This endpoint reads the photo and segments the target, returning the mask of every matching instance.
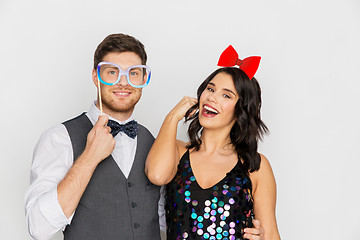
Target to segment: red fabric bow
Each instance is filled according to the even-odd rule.
[[[225,49],[222,53],[220,57],[217,65],[223,67],[232,67],[236,65],[238,65],[240,69],[246,73],[250,80],[252,79],[256,72],[258,68],[260,61],[261,57],[259,56],[254,56],[246,58],[242,60],[238,58],[238,55],[234,48],[230,45],[229,46],[229,47]]]

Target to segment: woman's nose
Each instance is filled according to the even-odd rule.
[[[209,93],[208,100],[212,102],[216,102],[217,100],[217,98],[216,93],[211,93],[210,95]]]

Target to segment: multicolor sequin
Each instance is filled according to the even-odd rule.
[[[218,183],[213,187],[206,189],[202,189],[197,182],[190,166],[189,151],[187,151],[181,159],[179,164],[177,173],[172,181],[166,187],[166,202],[167,240],[201,239],[216,240],[220,239],[225,240],[243,240],[243,229],[247,227],[252,227],[253,211],[253,202],[251,194],[252,188],[251,182],[248,176],[241,170],[240,162]]]

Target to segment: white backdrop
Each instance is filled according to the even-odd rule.
[[[144,89],[143,96],[136,109],[136,118],[156,135],[167,112],[185,95],[195,96],[197,86],[215,69],[219,54],[231,43],[242,58],[252,55],[262,55],[262,60],[256,76],[262,86],[263,102],[262,115],[271,132],[260,146],[260,152],[266,155],[272,164],[278,187],[277,216],[279,229],[282,239],[300,240],[307,239],[360,239],[359,158],[355,151],[359,145],[360,123],[359,103],[360,71],[360,2],[356,0],[335,0],[217,1],[154,1],[100,1],[86,0],[72,1],[0,0],[0,90],[1,114],[0,231],[0,239],[31,239],[27,232],[24,215],[24,194],[29,184],[29,174],[34,146],[43,130],[88,110],[97,93],[91,79],[93,53],[98,43],[110,33],[124,32],[134,36],[145,44],[153,74],[150,84]],[[185,126],[181,125],[178,137],[186,141]]]

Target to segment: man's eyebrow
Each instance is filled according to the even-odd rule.
[[[104,68],[116,68],[117,70],[117,67],[112,65],[103,65]]]
[[[231,93],[235,96],[237,95],[231,90],[226,88],[223,88],[223,90]],[[213,83],[211,82],[210,82],[207,84],[215,87],[217,86]]]

